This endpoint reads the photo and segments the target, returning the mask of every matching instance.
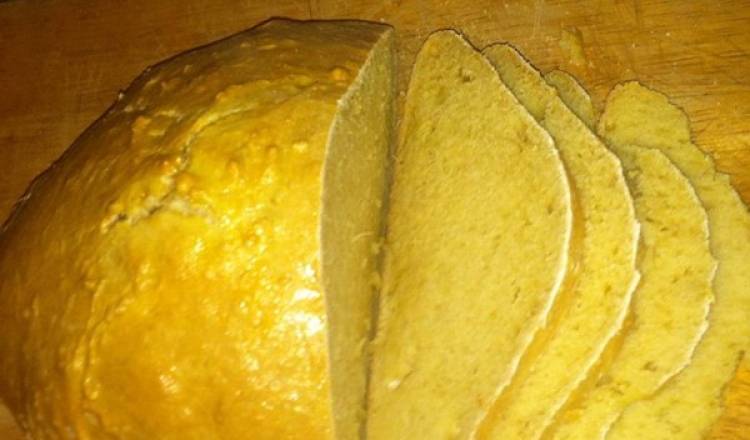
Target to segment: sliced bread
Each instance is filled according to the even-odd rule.
[[[626,169],[626,178],[633,194],[638,218],[642,226],[638,265],[642,278],[635,292],[629,324],[611,345],[596,369],[557,415],[555,423],[545,432],[544,438],[569,439],[602,439],[610,426],[628,405],[651,395],[670,378],[686,366],[707,326],[708,313],[713,299],[712,283],[717,263],[710,252],[707,215],[690,182],[660,150],[628,145],[613,145],[614,151],[621,159]],[[571,109],[580,113],[589,107],[590,99],[584,88],[567,88],[561,97]],[[576,81],[569,74],[557,70],[556,77]],[[552,82],[559,91],[560,82]]]
[[[653,396],[629,406],[611,428],[607,438],[616,439],[648,438],[653,439],[699,439],[706,435],[721,413],[722,392],[726,384],[731,380],[743,352],[750,342],[750,215],[747,208],[731,185],[727,176],[715,170],[713,160],[693,143],[687,116],[665,96],[633,81],[616,87],[610,94],[598,126],[599,133],[612,145],[621,146],[635,143],[662,151],[690,180],[707,212],[711,250],[718,262],[714,283],[715,301],[709,317],[709,326],[694,353],[690,364],[674,377]]]
[[[688,364],[697,345],[707,327],[707,318],[713,298],[712,284],[716,263],[710,252],[706,212],[686,177],[658,150],[623,144],[615,150],[626,168],[626,176],[634,197],[637,215],[642,227],[638,267],[643,275],[633,297],[633,305],[629,322],[587,380],[573,395],[544,437],[552,439],[603,439],[610,426],[629,404],[648,397]]]
[[[566,167],[576,194],[577,210],[582,222],[581,254],[575,280],[561,295],[552,312],[550,323],[538,336],[510,385],[494,404],[491,411],[479,428],[477,437],[491,439],[521,438],[526,439],[538,438],[571,393],[581,382],[598,359],[608,342],[620,328],[629,306],[632,293],[638,278],[636,267],[636,254],[639,230],[631,197],[618,159],[559,98],[555,91],[531,65],[511,46],[503,44],[489,46],[483,53],[494,66],[503,81],[519,100],[553,137]]]
[[[546,317],[566,273],[572,224],[571,199],[567,176],[552,140],[503,85],[491,65],[458,34],[451,30],[431,34],[417,56],[406,101],[391,189],[379,325],[374,351],[366,438],[373,440],[466,438],[475,424],[513,375],[520,357]]]

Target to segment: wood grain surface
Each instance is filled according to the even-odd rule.
[[[47,167],[65,148],[114,101],[116,95],[145,67],[184,50],[237,32],[275,15],[304,19],[354,18],[388,22],[396,26],[402,47],[400,56],[404,80],[416,50],[427,33],[440,28],[460,28],[477,47],[496,41],[511,41],[540,69],[562,68],[578,76],[600,105],[613,85],[634,78],[667,94],[689,114],[697,143],[714,154],[720,169],[730,174],[733,183],[747,203],[750,197],[750,1],[668,1],[646,0],[621,1],[395,0],[277,0],[272,2],[245,0],[128,0],[17,0],[0,3],[0,218],[5,218],[32,178]],[[711,436],[718,439],[750,439],[750,362],[744,363],[726,394],[727,410]],[[11,432],[12,420],[0,407],[0,439],[21,438]]]

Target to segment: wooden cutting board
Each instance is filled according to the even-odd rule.
[[[688,2],[647,0],[620,1],[396,0],[278,0],[271,2],[247,0],[134,0],[0,1],[0,219],[4,219],[31,179],[60,155],[65,148],[115,100],[116,94],[147,66],[183,50],[232,34],[275,15],[304,19],[353,18],[390,22],[397,28],[402,43],[401,66],[409,66],[420,41],[433,29],[460,28],[478,47],[494,41],[511,41],[541,69],[562,68],[578,76],[600,105],[613,84],[635,78],[671,96],[690,116],[697,143],[714,154],[720,169],[728,173],[746,202],[750,202],[750,4],[746,1],[692,1]],[[750,361],[742,365],[725,397],[728,408],[712,435],[716,439],[750,439]],[[0,407],[0,438],[11,440],[19,438],[6,411]]]

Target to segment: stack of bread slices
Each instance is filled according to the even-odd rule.
[[[413,65],[403,107],[397,105],[394,31],[385,25],[354,21],[302,22],[273,20],[231,38],[179,56],[148,71],[33,184],[0,234],[0,395],[31,438],[204,439],[690,439],[706,437],[723,410],[723,392],[750,343],[750,213],[726,178],[692,140],[687,116],[665,96],[634,81],[613,88],[601,113],[575,79],[562,71],[540,73],[512,45],[500,43],[478,50],[454,30],[438,31],[427,38]]]

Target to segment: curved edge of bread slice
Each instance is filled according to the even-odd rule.
[[[625,165],[627,178],[633,194],[642,231],[638,265],[642,278],[634,294],[632,311],[627,324],[586,381],[570,398],[543,437],[549,439],[603,439],[610,427],[628,405],[650,396],[672,377],[688,365],[696,347],[707,328],[709,311],[713,301],[712,283],[717,264],[710,251],[706,212],[686,177],[658,150],[629,145],[619,147],[616,152]]]
[[[718,263],[714,281],[715,301],[709,316],[709,325],[695,350],[690,363],[653,395],[628,407],[607,432],[607,438],[616,439],[649,438],[674,438],[676,432],[682,438],[700,438],[708,434],[722,412],[723,390],[732,378],[744,352],[750,344],[750,233],[750,215],[747,208],[731,185],[727,176],[716,171],[713,160],[692,142],[688,118],[683,111],[662,94],[647,88],[636,82],[629,82],[617,86],[608,96],[604,112],[598,124],[598,133],[613,145],[637,144],[662,151],[692,183],[707,213],[711,250]]]
[[[567,176],[552,140],[504,86],[490,64],[460,35],[449,30],[432,34],[420,50],[412,73],[394,166],[394,181],[391,189],[379,323],[374,352],[366,437],[372,440],[403,438],[444,438],[465,437],[514,374],[519,358],[545,319],[566,274],[572,225],[571,196]]]
[[[707,214],[691,183],[661,151],[632,145],[613,146],[626,170],[626,178],[633,194],[638,218],[642,226],[638,265],[642,278],[634,294],[633,305],[629,322],[608,349],[592,374],[576,391],[557,415],[553,424],[545,432],[544,439],[603,438],[610,426],[628,405],[649,396],[687,365],[708,324],[708,314],[713,301],[713,280],[717,264],[710,250]],[[582,87],[572,88],[563,85],[579,82],[567,73],[559,70],[544,75],[547,80],[554,73],[555,80],[550,83],[557,88],[562,100],[577,114],[586,112],[593,107],[589,95]]]
[[[596,124],[598,117],[596,109],[587,91],[576,78],[564,71],[556,69],[544,74],[544,80],[551,86],[555,88],[560,98],[579,118],[588,127],[593,131],[596,129]]]
[[[599,359],[610,340],[620,329],[629,308],[632,294],[639,277],[636,267],[636,258],[639,230],[632,199],[624,177],[620,161],[559,98],[554,88],[547,84],[540,73],[524,59],[520,53],[508,44],[495,44],[482,51],[493,65],[503,81],[536,119],[553,137],[566,167],[575,192],[582,231],[579,266],[574,279],[561,294],[551,313],[550,323],[539,334],[524,358],[510,385],[494,404],[490,412],[478,428],[476,437],[490,439],[519,438],[536,439],[552,421],[554,415]]]

